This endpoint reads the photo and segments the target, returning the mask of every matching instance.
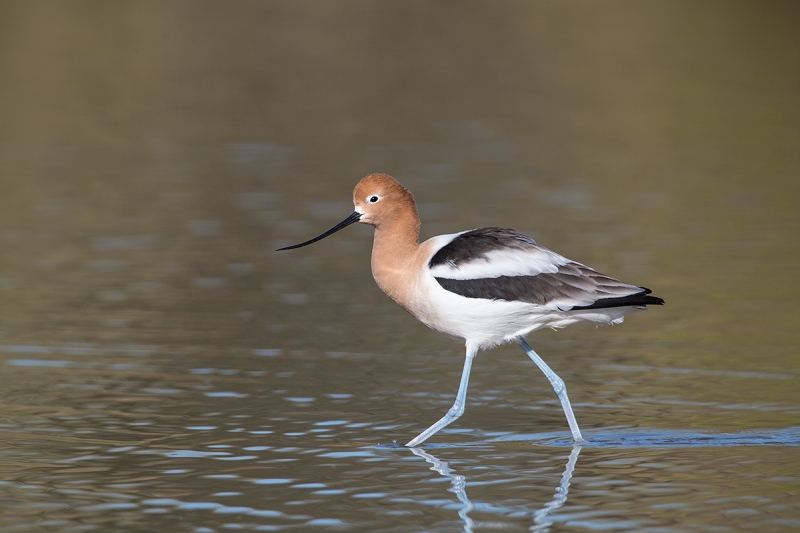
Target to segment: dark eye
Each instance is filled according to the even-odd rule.
[[[368,198],[368,202],[372,204],[376,203],[379,199],[380,198],[376,195],[373,195]]]

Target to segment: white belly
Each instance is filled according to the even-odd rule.
[[[423,275],[418,281],[417,297],[412,300],[408,310],[418,319],[429,327],[444,334],[463,339],[469,344],[473,344],[485,349],[507,342],[515,341],[540,328],[561,328],[580,321],[588,321],[600,324],[614,324],[622,322],[623,314],[638,310],[633,307],[626,307],[572,311],[561,311],[525,302],[468,298],[443,289],[431,275]]]

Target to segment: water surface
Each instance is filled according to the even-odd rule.
[[[800,269],[800,151],[800,59],[795,5],[748,2],[464,5],[240,2],[225,5],[168,3],[100,6],[11,2],[0,8],[0,306],[0,531],[443,531],[771,531],[800,529],[800,369],[796,274]],[[500,347],[475,359],[465,416],[415,450],[399,447],[440,417],[453,404],[464,348],[417,323],[378,290],[369,272],[370,228],[352,227],[311,247],[276,254],[273,249],[314,236],[351,213],[351,189],[364,173],[390,172],[415,193],[426,237],[487,225],[514,227],[554,250],[615,277],[652,288],[668,304],[628,316],[621,326],[536,332],[528,341],[565,381],[586,443],[573,447],[563,413],[546,379],[517,346]]]

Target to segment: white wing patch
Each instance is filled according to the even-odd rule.
[[[477,258],[457,266],[451,263],[439,264],[429,270],[434,277],[462,280],[493,278],[504,276],[532,276],[543,273],[556,273],[559,267],[569,262],[566,258],[545,248],[537,246],[531,246],[523,250],[513,248],[492,250]]]

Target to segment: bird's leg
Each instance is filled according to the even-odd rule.
[[[414,447],[419,445],[441,429],[445,427],[461,416],[464,411],[470,373],[473,360],[479,348],[467,345],[466,352],[466,356],[459,388],[455,402],[446,415],[406,444],[407,447]]]
[[[582,443],[583,440],[569,400],[564,382],[538,355],[528,344],[524,338],[520,342],[521,347],[543,372],[550,382],[561,403],[574,439],[576,443]]]

